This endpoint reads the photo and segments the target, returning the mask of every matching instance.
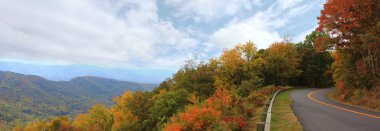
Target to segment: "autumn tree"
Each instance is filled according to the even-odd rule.
[[[26,126],[24,127],[23,131],[33,131],[42,130],[46,130],[48,129],[46,125],[45,127],[45,122],[41,121],[36,121],[31,123],[30,123]]]
[[[135,91],[137,92],[133,93],[130,91],[126,91],[120,96],[114,98],[113,100],[115,104],[111,109],[112,114],[114,123],[112,127],[112,130],[144,130],[145,126],[143,124],[145,120],[149,119],[149,114],[148,112],[152,105],[152,92],[147,92]]]
[[[264,80],[264,76],[263,72],[267,63],[266,62],[263,58],[259,57],[256,56],[257,52],[257,49],[255,45],[250,41],[243,45],[239,45],[234,48],[237,48],[240,53],[241,54],[244,61],[243,65],[242,74],[243,78],[241,82],[239,87],[238,94],[242,96],[246,96],[253,90],[263,86]]]
[[[325,4],[320,17],[318,17],[319,23],[318,31],[329,35],[326,37],[318,37],[315,42],[315,46],[321,49],[329,48],[334,50],[333,55],[334,60],[332,67],[337,90],[335,95],[338,100],[364,106],[375,109],[376,108],[380,108],[380,105],[372,103],[380,103],[377,101],[380,96],[380,24],[380,0],[328,0]]]
[[[96,104],[91,107],[92,108],[88,111],[89,123],[90,129],[92,129],[95,131],[110,130],[112,126],[113,122],[112,115],[110,112],[104,105],[100,104]]]
[[[224,50],[222,55],[219,58],[219,63],[217,71],[218,73],[218,77],[228,89],[232,89],[233,90],[242,96],[247,96],[250,91],[258,88],[262,86],[264,78],[264,76],[262,72],[266,62],[264,59],[256,57],[257,47],[250,41],[244,44],[240,44],[236,45],[233,49],[228,50]]]
[[[127,110],[127,106],[130,101],[131,101],[133,93],[129,90],[125,92],[121,95],[117,97],[113,98],[113,100],[115,103],[114,107],[112,108],[115,108],[119,110]]]
[[[339,64],[336,64],[335,77],[335,81],[342,81],[346,87],[365,87],[368,89],[372,88],[378,81],[380,72],[380,31],[380,2],[377,0],[328,0],[325,4],[320,17],[318,17],[319,23],[318,31],[323,32],[330,35],[330,37],[325,37],[315,43],[317,47],[331,47],[336,50],[337,55],[341,55]]]
[[[113,120],[114,122],[111,129],[113,130],[111,131],[132,131],[139,130],[139,126],[138,119],[137,117],[133,115],[131,111],[125,111],[117,110],[113,110],[112,113],[114,120]]]
[[[80,114],[76,116],[73,121],[72,126],[77,130],[88,130],[90,129],[89,116],[86,114]]]
[[[203,102],[200,102],[196,100],[192,100],[193,105],[188,105],[184,111],[179,113],[175,116],[171,117],[169,123],[165,124],[164,130],[217,130],[221,130],[222,122],[221,116],[223,111],[228,111],[228,107],[230,107],[232,103],[232,98],[229,93],[227,89],[221,88],[217,85],[218,88],[212,96]]]
[[[47,130],[58,131],[62,131],[73,130],[73,126],[72,128],[70,121],[68,121],[68,118],[63,116],[58,116],[60,117],[56,117],[51,120],[46,124]]]
[[[189,94],[186,89],[182,89],[175,91],[163,92],[154,96],[154,102],[151,108],[144,113],[149,113],[148,119],[144,121],[143,125],[145,129],[150,130],[163,126],[163,124],[167,122],[169,118],[179,110],[183,109],[186,105],[190,103],[187,99],[187,98]]]
[[[266,51],[267,55],[266,53],[265,59],[267,63],[265,74],[266,82],[268,84],[284,85],[288,84],[290,79],[295,77],[301,73],[301,70],[297,69],[300,59],[294,44],[283,41],[284,42],[279,42],[272,44]]]
[[[233,86],[240,85],[242,77],[242,66],[244,62],[244,61],[241,57],[241,55],[236,48],[234,49],[228,50],[224,50],[222,55],[221,55],[219,59],[221,63],[221,65],[218,71],[221,79],[222,80],[227,84],[230,86]]]

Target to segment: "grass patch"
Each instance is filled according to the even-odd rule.
[[[271,130],[276,131],[299,131],[303,130],[297,118],[294,114],[290,107],[291,101],[291,100],[288,94],[289,91],[288,91],[280,93],[276,96],[273,107],[272,107],[271,126]]]

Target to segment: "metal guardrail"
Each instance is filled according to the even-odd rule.
[[[257,123],[257,131],[270,131],[271,115],[272,108],[275,98],[277,95],[279,93],[287,90],[291,88],[289,88],[287,89],[280,90],[271,95],[266,103],[265,102],[264,108],[264,112],[261,113],[261,121]]]

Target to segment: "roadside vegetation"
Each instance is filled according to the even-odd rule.
[[[319,23],[318,31],[330,35],[325,35],[316,39],[315,46],[318,50],[334,50],[332,54],[334,61],[332,67],[333,77],[335,82],[336,90],[334,97],[339,101],[377,110],[380,110],[380,0],[328,0],[325,4],[320,17],[318,17]]]
[[[351,102],[339,101],[336,97],[336,90],[335,90],[331,92],[327,94],[326,93],[326,97],[333,101],[340,103],[341,103],[355,107],[367,110],[375,111],[376,112],[380,112],[380,108],[371,108],[366,104],[368,103],[365,103]]]
[[[289,96],[289,92],[291,91],[287,91],[281,93],[276,96],[272,109],[271,115],[271,130],[276,131],[299,131],[303,130],[297,118],[294,114],[290,106],[291,104],[291,100]]]

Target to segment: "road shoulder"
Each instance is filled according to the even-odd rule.
[[[298,131],[302,130],[302,128],[297,118],[294,114],[291,108],[291,103],[292,101],[289,96],[289,92],[291,92],[292,91],[288,91],[278,94],[278,95],[275,99],[274,104],[272,109],[272,113],[271,130],[276,131]]]

